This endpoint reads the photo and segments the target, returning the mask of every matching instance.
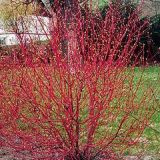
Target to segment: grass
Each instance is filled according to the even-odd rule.
[[[142,78],[143,84],[143,88],[147,90],[147,88],[151,88],[155,91],[154,94],[155,94],[154,96],[156,100],[154,106],[156,109],[156,111],[152,118],[150,122],[144,131],[144,132],[141,138],[140,147],[131,149],[130,151],[126,151],[126,155],[136,154],[137,150],[137,149],[144,152],[143,153],[151,155],[149,154],[157,155],[159,158],[160,156],[160,66],[149,66],[145,68],[136,67],[135,70],[134,84],[138,83],[139,79]],[[138,95],[139,98],[143,93],[144,90],[139,90]]]
[[[145,68],[143,75],[144,86],[147,88],[150,86],[151,86],[155,89],[156,93],[155,95],[156,101],[155,105],[156,109],[156,113],[154,114],[150,123],[148,127],[145,129],[143,137],[147,143],[145,145],[141,145],[143,146],[147,153],[154,154],[160,154],[160,67],[158,66],[152,66]],[[136,68],[135,71],[136,74],[135,81],[141,76],[141,72],[139,68]]]

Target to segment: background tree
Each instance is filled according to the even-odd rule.
[[[24,4],[21,0],[12,1],[10,0],[2,0],[0,4],[0,8],[1,12],[0,11],[0,16],[7,29],[11,29],[15,23],[21,16],[33,14],[34,10],[33,4],[25,5]]]

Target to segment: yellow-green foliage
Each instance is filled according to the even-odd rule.
[[[6,27],[10,27],[10,25],[13,25],[13,22],[17,21],[19,17],[26,16],[24,15],[29,15],[33,14],[35,9],[34,8],[33,4],[25,5],[22,0],[10,1],[12,0],[5,0],[0,3],[0,16],[2,21],[4,22],[5,26]]]

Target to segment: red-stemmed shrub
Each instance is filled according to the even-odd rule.
[[[148,22],[144,21],[142,25],[137,15],[138,9],[130,15],[126,23],[121,17],[117,6],[111,4],[107,12],[106,19],[97,25],[97,19],[86,9],[86,16],[81,15],[80,8],[77,8],[77,13],[71,19],[69,23],[63,18],[64,22],[52,24],[52,36],[48,43],[51,47],[52,55],[49,59],[49,63],[43,63],[39,62],[40,57],[37,53],[40,47],[31,42],[29,50],[22,44],[21,53],[24,59],[23,64],[17,59],[8,64],[6,59],[1,61],[0,70],[0,140],[1,146],[11,148],[14,155],[20,158],[29,159],[42,159],[47,160],[51,159],[66,160],[113,160],[119,159],[128,148],[138,145],[141,136],[151,117],[155,111],[154,107],[153,92],[152,88],[144,88],[142,78],[135,82],[134,67],[137,63],[137,55],[131,65],[131,57],[135,55],[136,48]],[[64,28],[65,39],[67,50],[63,50],[62,36],[60,34]],[[63,23],[63,27],[58,25]],[[48,58],[44,57],[44,61]],[[66,13],[70,11],[66,10]]]

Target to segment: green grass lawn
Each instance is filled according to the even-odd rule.
[[[150,123],[144,132],[144,139],[149,142],[147,142],[146,145],[142,145],[146,151],[147,153],[154,154],[160,154],[160,67],[158,66],[152,66],[145,68],[145,69],[143,73],[143,78],[144,84],[146,88],[152,86],[155,90],[155,96],[156,100],[155,104],[156,110],[155,114],[154,114]],[[141,76],[141,72],[140,68],[136,68],[135,71],[136,74],[135,81]]]
[[[138,95],[137,98],[141,97],[142,96],[145,89],[152,88],[154,91],[154,95],[155,101],[154,106],[156,110],[150,122],[146,127],[141,137],[141,141],[139,146],[137,147],[133,147],[132,149],[126,150],[126,155],[136,155],[137,151],[140,152],[141,152],[147,155],[154,155],[158,156],[155,158],[160,158],[160,66],[150,66],[148,67],[136,67],[134,70],[134,79],[135,87],[138,82],[139,82],[140,78],[142,79],[142,87],[143,89],[138,91]]]

